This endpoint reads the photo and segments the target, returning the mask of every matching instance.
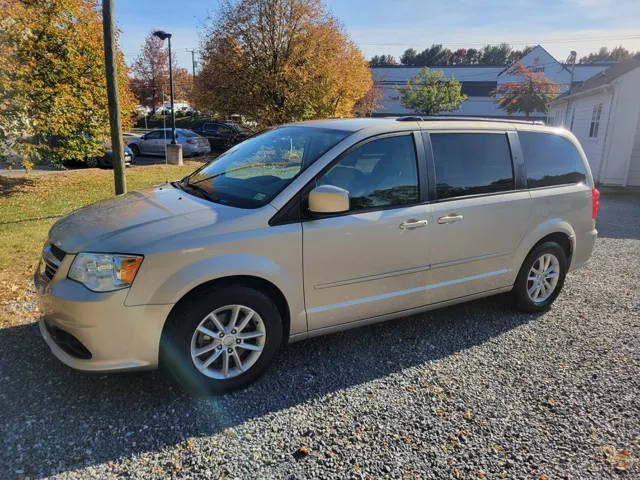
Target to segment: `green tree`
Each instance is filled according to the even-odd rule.
[[[460,104],[466,100],[467,96],[461,93],[462,86],[460,82],[456,81],[453,76],[448,80],[442,80],[443,75],[443,71],[431,71],[426,67],[419,70],[416,76],[415,76],[408,81],[405,87],[393,87],[400,94],[397,98],[406,108],[411,109],[419,114],[429,116],[438,114],[444,111],[453,111],[459,108]]]
[[[509,55],[511,52],[511,48],[509,44],[505,43],[501,43],[500,45],[487,45],[483,48],[481,53],[482,55],[479,63],[485,65],[506,65],[508,62]]]
[[[440,44],[434,44],[429,48],[427,48],[418,54],[416,58],[415,64],[419,66],[447,65],[451,56],[451,51],[445,48]]]
[[[406,49],[400,58],[400,62],[404,65],[411,66],[416,65],[417,50],[410,48]]]
[[[589,55],[582,57],[579,61],[580,64],[586,64],[598,62],[621,62],[630,59],[634,54],[634,53],[621,46],[613,48],[610,52],[607,47],[601,47],[598,52],[590,53]]]
[[[397,62],[394,56],[390,55],[381,55],[379,56],[377,55],[372,57],[368,64],[371,66],[384,66],[397,65]]]
[[[509,114],[518,113],[524,113],[527,118],[534,112],[546,112],[548,103],[556,97],[560,92],[560,85],[553,82],[545,77],[543,73],[535,73],[518,62],[509,70],[508,74],[512,76],[521,77],[522,80],[515,82],[506,82],[500,85],[492,94],[495,98],[499,106]]]
[[[108,117],[101,14],[97,0],[5,0],[0,3],[0,117],[0,142],[27,161],[43,161],[58,165],[68,160],[80,160],[100,154],[101,148],[97,140],[108,138],[109,126]],[[122,54],[118,52],[120,100],[125,127],[131,124],[134,107],[133,97],[128,89],[127,70]]]

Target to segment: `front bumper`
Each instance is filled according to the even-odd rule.
[[[129,289],[101,293],[90,291],[82,285],[65,277],[74,255],[67,255],[55,276],[48,282],[37,271],[33,277],[39,294],[39,302],[41,313],[40,332],[54,355],[69,367],[83,371],[106,372],[157,368],[160,341],[163,325],[173,305],[148,305],[127,307],[123,304]],[[87,356],[82,348],[69,348],[69,342],[63,341],[69,338],[76,341],[89,352]]]

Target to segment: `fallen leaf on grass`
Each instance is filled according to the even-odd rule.
[[[468,409],[466,409],[463,415],[465,419],[470,420],[472,418],[472,414],[470,410]]]

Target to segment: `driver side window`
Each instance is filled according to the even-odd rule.
[[[370,208],[412,204],[419,202],[419,196],[417,170],[417,161],[413,139],[413,135],[409,134],[384,138],[368,142],[345,155],[317,180],[317,185],[332,185],[348,190],[350,199],[350,211],[356,211]]]

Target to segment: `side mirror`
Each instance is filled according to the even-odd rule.
[[[309,209],[312,213],[319,213],[326,214],[347,212],[350,208],[349,193],[347,190],[331,185],[322,185],[315,188],[310,192],[308,197]]]

